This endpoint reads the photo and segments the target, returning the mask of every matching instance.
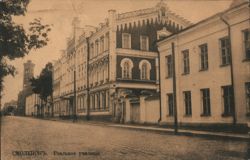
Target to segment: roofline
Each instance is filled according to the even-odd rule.
[[[229,8],[221,12],[219,12],[213,15],[198,22],[186,28],[185,28],[182,30],[176,33],[174,33],[160,40],[157,40],[156,42],[157,44],[166,40],[170,38],[174,37],[174,36],[184,32],[201,24],[205,22],[218,16],[220,16],[233,9],[237,8],[246,4],[248,4],[247,0],[246,2],[244,2],[241,4],[231,8]]]

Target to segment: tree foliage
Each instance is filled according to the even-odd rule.
[[[52,81],[52,71],[53,67],[52,63],[47,63],[45,67],[46,68],[43,68],[39,76],[36,78],[33,77],[30,81],[31,81],[31,84],[33,92],[40,95],[40,98],[46,102],[47,102],[47,99],[50,95],[51,97],[53,92]]]
[[[0,87],[1,91],[3,87],[3,77],[4,77],[10,74],[14,76],[16,72],[15,71],[15,67],[6,63],[9,60],[13,60],[17,58],[23,57],[29,53],[33,49],[37,49],[41,48],[45,46],[49,40],[48,37],[48,33],[51,29],[49,25],[42,25],[41,18],[37,18],[33,20],[34,21],[29,23],[29,28],[27,32],[21,24],[16,24],[13,20],[13,16],[24,16],[27,11],[27,7],[31,0],[2,0],[0,3]]]

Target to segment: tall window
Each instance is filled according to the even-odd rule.
[[[200,50],[200,70],[208,70],[208,51],[207,44],[204,44],[199,46]]]
[[[95,43],[95,55],[96,57],[99,53],[99,43],[98,39]]]
[[[246,59],[250,59],[250,29],[245,30],[243,31],[244,37],[244,47],[246,58]]]
[[[106,93],[104,91],[102,94],[102,108],[104,108],[105,110],[106,106]]]
[[[77,97],[77,109],[80,110],[81,108],[81,97]]]
[[[246,99],[247,111],[247,115],[250,116],[250,82],[246,82],[245,85]]]
[[[234,104],[233,91],[233,87],[231,86],[222,86],[222,94],[224,107],[224,111],[223,115],[226,116],[232,115],[233,114]]]
[[[100,53],[104,52],[104,37],[101,37],[100,42]]]
[[[173,116],[174,114],[173,101],[173,94],[171,93],[172,94],[167,94],[167,100],[168,110],[168,114],[169,116]]]
[[[222,65],[226,65],[230,64],[230,53],[231,55],[230,49],[230,45],[229,38],[227,37],[220,39],[220,45],[221,49],[220,47],[221,53],[221,63]]]
[[[131,48],[131,35],[127,33],[123,33],[122,36],[122,48]]]
[[[191,91],[184,91],[183,93],[184,97],[184,101],[185,111],[185,115],[190,116],[192,115],[192,108],[191,95]]]
[[[209,116],[211,115],[210,100],[210,90],[208,89],[201,89],[201,93],[202,105],[203,112],[202,115],[205,116]]]
[[[142,66],[142,68],[141,73],[142,71],[141,75],[141,79],[145,80],[146,78],[147,80],[147,65],[145,62]]]
[[[140,36],[140,46],[141,50],[146,50],[147,51],[149,47],[148,44],[148,36]]]
[[[142,62],[141,60],[139,64],[140,74],[140,78],[143,80],[149,80],[150,79],[150,75],[151,65],[147,60],[142,60]]]
[[[95,108],[95,95],[92,95],[92,107],[94,111]]]
[[[133,62],[128,58],[124,58],[123,60],[122,58],[121,65],[120,65],[122,69],[122,78],[126,79],[130,79],[132,78],[132,74]]]
[[[105,50],[109,50],[109,33],[106,33],[105,38]]]
[[[170,56],[166,56],[166,75],[167,79],[168,77],[172,77],[173,75],[173,68],[172,59],[172,55],[168,55]]]
[[[98,92],[96,95],[97,100],[96,98],[97,102],[97,107],[96,105],[97,109],[100,109],[100,94]]]
[[[93,42],[90,46],[90,57],[91,59],[94,55],[94,46]]]
[[[189,50],[184,50],[183,52],[182,50],[183,64],[183,74],[188,74],[190,72],[189,57]]]
[[[81,104],[81,108],[84,109],[85,103],[84,105],[85,99],[85,95],[83,95],[82,98]]]
[[[129,75],[130,69],[129,62],[125,62],[123,68],[124,66],[123,71],[123,78],[128,78],[126,79],[130,78],[130,73]]]

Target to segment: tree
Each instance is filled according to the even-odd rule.
[[[13,60],[17,58],[23,57],[29,53],[33,49],[37,49],[45,46],[49,40],[48,37],[48,32],[52,30],[49,25],[43,25],[41,22],[41,18],[37,18],[32,22],[29,23],[29,28],[27,32],[22,25],[16,23],[12,20],[13,16],[24,16],[27,11],[27,7],[31,0],[1,0],[0,3],[0,95],[1,97],[1,92],[3,88],[3,78],[10,74],[14,76],[16,72],[15,67],[12,65],[7,64],[7,60]]]
[[[34,77],[30,80],[31,82],[32,89],[34,93],[39,94],[40,97],[43,102],[45,102],[42,106],[42,108],[47,105],[48,101],[48,97],[52,97],[53,90],[52,83],[52,72],[53,66],[50,62],[46,64],[45,68],[43,68],[40,74],[37,78],[34,78]]]

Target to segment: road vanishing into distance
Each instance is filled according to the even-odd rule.
[[[1,160],[241,160],[247,159],[247,151],[249,147],[249,143],[248,142],[232,140],[222,140],[207,138],[173,135],[156,133],[147,131],[142,131],[97,125],[93,125],[89,123],[75,123],[56,121],[44,120],[32,118],[9,116],[1,117]]]

